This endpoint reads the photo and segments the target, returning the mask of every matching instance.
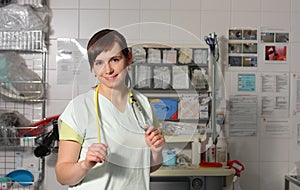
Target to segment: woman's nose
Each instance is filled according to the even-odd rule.
[[[105,73],[109,74],[113,72],[114,70],[110,63],[108,62],[104,64],[104,69]]]

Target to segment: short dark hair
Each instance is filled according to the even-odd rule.
[[[112,48],[115,42],[117,42],[120,46],[122,50],[122,53],[127,59],[129,55],[129,49],[127,43],[127,42],[124,36],[118,32],[114,30],[108,29],[104,29],[100,31],[99,31],[92,36],[89,41],[87,47],[88,58],[91,70],[92,70],[94,62],[96,58],[101,52],[106,51],[107,51]]]

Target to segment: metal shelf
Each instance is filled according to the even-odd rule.
[[[23,78],[13,80],[7,77],[7,80],[0,81],[0,107],[1,113],[17,113],[18,119],[23,119],[31,123],[34,123],[45,118],[46,92],[46,72],[47,50],[45,44],[45,36],[43,32],[38,30],[32,31],[0,31],[0,54],[5,61],[4,64],[9,64],[7,59],[8,54],[18,55],[21,59],[17,59],[18,63],[22,61],[22,66],[35,75],[34,79],[30,79],[23,76]],[[38,158],[34,156],[34,151],[36,144],[37,136],[25,137],[22,135],[24,131],[32,129],[32,127],[15,126],[2,120],[2,125],[0,128],[0,141],[1,145],[0,150],[0,176],[4,176],[13,171],[23,169],[30,171],[34,177],[34,181],[29,183],[5,182],[0,182],[0,189],[3,188],[10,189],[35,190],[39,189],[43,180],[45,163],[44,158]],[[45,132],[41,131],[39,135]],[[7,73],[8,74],[15,74],[13,73]],[[17,90],[11,90],[15,88]]]
[[[196,138],[200,138],[200,139],[204,136],[199,134],[195,134],[193,135],[165,135],[166,142],[170,143],[174,142],[172,143],[184,142],[182,143],[187,142],[185,143],[191,142]]]
[[[33,30],[29,31],[0,31],[0,49],[3,50],[11,50],[15,51],[17,50],[32,51],[32,52],[36,51],[40,52],[44,51],[45,47],[44,46],[44,40],[45,36],[43,32],[40,30]]]

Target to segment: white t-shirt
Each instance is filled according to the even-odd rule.
[[[145,190],[149,189],[150,171],[150,150],[145,141],[144,130],[140,127],[128,98],[125,111],[121,112],[105,97],[99,94],[98,98],[100,114],[101,143],[108,143],[108,151],[107,162],[97,164],[88,172],[86,176],[80,184],[69,188],[73,190],[116,190],[120,189],[137,190]],[[77,97],[70,102],[60,117],[60,120],[75,131],[83,140],[79,161],[85,159],[88,148],[92,143],[98,143],[96,118],[94,97],[95,91],[90,89],[90,91]],[[152,110],[147,98],[143,95],[135,91],[133,91],[137,100],[143,107],[151,121],[153,122],[153,115]],[[60,134],[61,140],[69,140],[63,137],[68,135]],[[136,113],[138,117],[142,116],[140,111],[136,109]]]

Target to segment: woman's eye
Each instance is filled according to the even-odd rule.
[[[117,62],[121,59],[117,58],[114,58],[113,57],[112,62]]]
[[[95,61],[95,65],[102,65],[103,63],[103,61],[97,60]]]

